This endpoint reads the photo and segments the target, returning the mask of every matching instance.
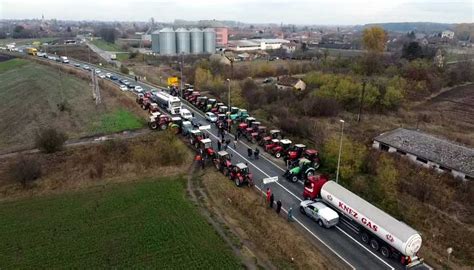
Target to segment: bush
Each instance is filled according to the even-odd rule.
[[[52,153],[61,150],[65,141],[67,140],[67,136],[64,133],[60,132],[53,128],[48,128],[37,133],[35,140],[35,146],[41,150],[42,151],[48,153]]]
[[[125,74],[129,74],[129,70],[126,66],[122,64],[120,68],[120,72]]]
[[[41,165],[35,159],[21,156],[16,163],[12,164],[10,168],[10,174],[13,179],[21,184],[25,188],[31,182],[41,177]]]

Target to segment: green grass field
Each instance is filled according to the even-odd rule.
[[[93,129],[94,133],[110,133],[117,132],[122,130],[137,129],[142,128],[145,124],[145,120],[129,112],[122,109],[118,109],[120,110],[103,115],[100,122],[99,121],[98,126]]]
[[[103,50],[108,51],[121,52],[125,50],[121,49],[119,45],[112,43],[110,43],[101,39],[95,39],[90,42],[99,48]]]
[[[102,91],[103,103],[97,107],[92,97],[91,88],[87,81],[80,79],[73,75],[63,73],[59,73],[58,69],[21,59],[12,59],[0,63],[0,149],[8,147],[18,147],[22,145],[32,145],[37,130],[41,128],[52,127],[67,133],[70,138],[74,138],[92,135],[96,132],[111,132],[137,128],[138,122],[137,117],[126,108],[116,96],[107,95],[106,91]],[[66,110],[60,111],[58,107],[60,103],[65,103]],[[116,125],[113,121],[124,121]],[[116,95],[122,95],[118,89]],[[103,127],[98,131],[96,127]]]
[[[16,43],[17,46],[24,45],[30,45],[34,42],[40,42],[41,44],[43,43],[50,42],[58,40],[58,38],[41,38],[23,39],[14,39],[10,38],[8,39],[0,39],[0,45],[5,45],[11,43]]]
[[[185,180],[178,178],[164,178],[143,182],[120,184],[96,187],[79,192],[25,199],[0,204],[0,269],[36,268],[49,269],[139,268],[168,269],[240,269],[240,263],[225,243],[199,213],[197,209],[185,196]]]
[[[130,58],[128,57],[131,56],[127,53],[117,53],[116,56],[118,61],[124,61]]]

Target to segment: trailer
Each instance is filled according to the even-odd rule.
[[[355,231],[360,237],[363,242],[367,244],[375,251],[380,251],[383,256],[389,258],[395,258],[405,265],[412,266],[421,263],[422,259],[418,258],[417,252],[420,250],[422,242],[421,236],[416,230],[386,213],[335,182],[329,181],[324,177],[319,177],[311,176],[305,184],[304,197],[323,202],[341,214],[348,228]]]
[[[181,100],[177,97],[173,96],[163,91],[156,91],[158,92],[153,92],[152,99],[155,103],[156,103],[162,108],[171,114],[175,115],[179,115],[181,110],[181,105],[182,107]]]

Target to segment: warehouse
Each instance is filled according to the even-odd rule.
[[[419,131],[400,128],[384,133],[374,138],[373,147],[380,150],[399,154],[405,156],[411,160],[427,168],[431,168],[441,172],[450,172],[454,177],[466,180],[472,180],[474,177],[474,149],[463,146]]]
[[[284,44],[288,44],[291,42],[290,41],[282,39],[251,39],[247,40],[229,40],[228,43],[228,48],[229,50],[238,51],[251,51],[262,50],[281,49]]]

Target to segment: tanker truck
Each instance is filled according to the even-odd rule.
[[[326,177],[322,176],[310,176],[305,183],[303,195],[304,199],[310,199],[323,202],[341,215],[340,221],[343,221],[350,229],[355,231],[363,242],[369,245],[373,250],[378,251],[385,257],[398,259],[405,266],[412,267],[421,263],[422,259],[418,258],[417,253],[421,247],[422,241],[421,235],[413,228],[389,215],[340,185],[333,181],[328,181]]]

